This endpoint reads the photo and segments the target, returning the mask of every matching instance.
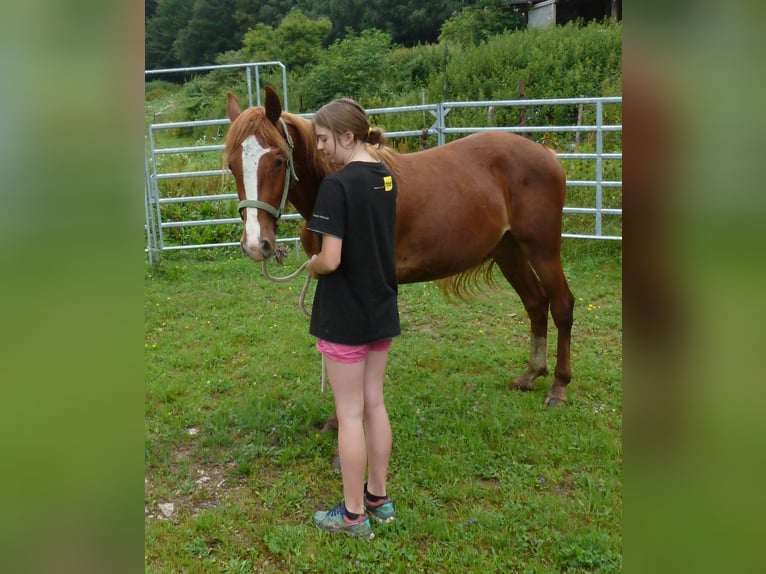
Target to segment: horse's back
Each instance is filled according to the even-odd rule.
[[[476,202],[496,205],[501,201],[508,208],[508,217],[523,216],[528,210],[543,211],[560,220],[566,193],[566,177],[554,151],[525,137],[511,133],[497,131],[473,134],[438,147],[409,154],[396,154],[396,170],[405,205],[421,206],[427,203],[443,203],[446,199],[454,206]]]
[[[529,183],[531,178],[543,178],[548,183],[560,185],[565,182],[564,173],[554,151],[528,138],[513,133],[494,131],[473,134],[434,148],[407,154],[395,154],[397,169],[406,178],[408,171],[430,171],[448,166],[448,172],[459,174],[464,171],[478,176],[478,170],[485,167],[495,172],[500,171],[511,182]]]
[[[398,188],[397,225],[397,244],[399,263],[405,282],[418,281],[448,276],[479,265],[491,255],[506,233],[510,232],[522,242],[540,240],[549,243],[560,240],[561,215],[566,187],[562,169],[555,156],[550,150],[524,137],[503,132],[486,132],[465,137],[435,148],[409,154],[395,154],[394,165]]]

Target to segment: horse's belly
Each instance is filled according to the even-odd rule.
[[[502,231],[498,229],[490,233],[475,233],[455,236],[444,233],[437,237],[409,241],[406,237],[397,242],[397,278],[400,283],[411,283],[429,281],[446,277],[474,268],[484,262],[492,253],[502,237]]]
[[[451,276],[474,268],[483,263],[494,251],[509,227],[508,212],[505,194],[487,169],[484,173],[459,174],[453,169],[429,170],[424,174],[421,166],[413,165],[404,172],[410,175],[400,181],[397,210],[397,275],[401,283],[428,281]],[[458,156],[448,162],[451,166],[460,165]],[[420,167],[421,173],[414,177],[415,167]]]

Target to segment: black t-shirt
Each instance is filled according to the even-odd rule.
[[[362,345],[400,335],[395,261],[396,184],[389,170],[381,163],[351,162],[341,170],[326,177],[321,184],[309,226],[309,230],[343,239],[340,266],[332,273],[319,276],[313,304],[309,331],[311,335],[335,343],[350,345]]]

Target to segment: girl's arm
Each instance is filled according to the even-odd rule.
[[[312,278],[317,278],[317,276],[331,273],[337,269],[340,264],[341,258],[342,239],[328,235],[324,235],[322,239],[322,248],[319,254],[312,256],[307,266],[307,271]]]

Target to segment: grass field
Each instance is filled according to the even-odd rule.
[[[508,383],[523,370],[529,349],[527,319],[517,295],[501,281],[469,302],[448,302],[432,283],[400,286],[400,307],[403,335],[394,342],[387,373],[386,395],[394,436],[389,491],[397,506],[397,521],[375,527],[376,539],[366,542],[318,531],[311,522],[314,511],[339,502],[342,480],[330,469],[336,438],[319,432],[333,409],[331,392],[320,393],[320,360],[297,300],[303,280],[278,285],[264,280],[259,267],[232,250],[166,254],[158,265],[146,269],[145,286],[146,572],[400,572],[404,573],[529,572],[616,572],[622,570],[622,381],[621,244],[565,240],[564,265],[576,302],[572,349],[573,376],[567,406],[553,410],[542,406],[552,376],[539,380],[534,392],[509,391]],[[549,328],[549,369],[553,367],[556,336],[552,323]]]

